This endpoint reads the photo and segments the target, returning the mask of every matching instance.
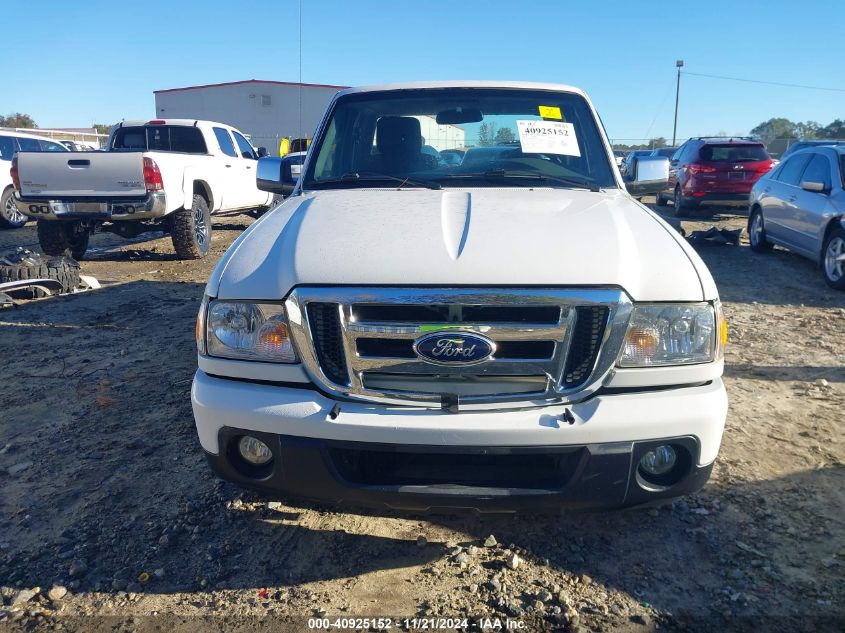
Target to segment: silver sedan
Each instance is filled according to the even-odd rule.
[[[775,244],[818,262],[828,285],[839,290],[845,290],[845,147],[825,146],[803,150],[793,154],[757,182],[751,192],[748,228],[751,250],[760,253],[770,251]]]

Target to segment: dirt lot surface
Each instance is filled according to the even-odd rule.
[[[395,630],[403,617],[508,618],[524,630],[623,631],[682,630],[827,631],[845,628],[845,415],[845,295],[828,289],[814,265],[782,250],[755,256],[746,245],[697,247],[717,280],[731,328],[725,377],[731,405],[721,452],[710,482],[700,493],[654,509],[554,517],[425,517],[334,511],[263,500],[212,477],[195,437],[188,390],[195,365],[193,323],[205,281],[218,257],[252,219],[241,216],[216,221],[212,254],[201,262],[176,262],[168,237],[132,243],[101,235],[81,270],[105,283],[100,291],[30,303],[0,312],[0,352],[4,374],[0,395],[0,630],[25,630],[42,625],[73,630],[308,630],[306,617],[392,616]],[[682,223],[685,229],[744,226],[745,217],[725,211]],[[12,245],[36,245],[33,226],[0,233],[0,253]]]

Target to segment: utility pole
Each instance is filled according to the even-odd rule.
[[[681,69],[684,65],[684,60],[676,60],[677,73],[676,94],[674,121],[672,144],[672,148],[676,146],[677,119],[678,115],[679,92],[680,80]]]

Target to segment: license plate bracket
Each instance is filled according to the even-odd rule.
[[[53,202],[51,205],[53,213],[58,216],[67,215],[71,215],[75,216],[80,215],[95,217],[109,217],[108,209],[106,204],[98,202]]]

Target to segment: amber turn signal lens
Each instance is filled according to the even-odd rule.
[[[258,336],[258,345],[268,351],[282,351],[290,346],[289,333],[288,327],[283,323],[267,323],[261,329]]]
[[[627,344],[632,350],[634,356],[641,358],[648,358],[654,356],[657,350],[658,342],[658,337],[652,330],[642,328],[634,327],[629,330],[627,337]]]

